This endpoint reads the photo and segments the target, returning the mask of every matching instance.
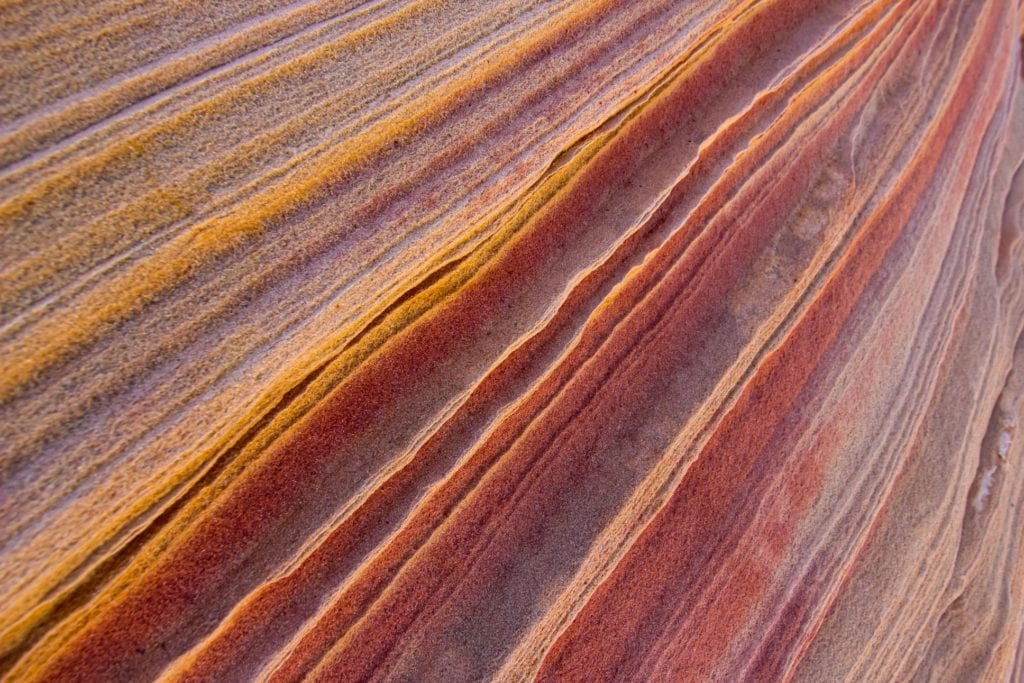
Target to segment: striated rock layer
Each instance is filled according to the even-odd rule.
[[[1024,93],[1020,0],[376,0],[368,1],[5,0],[0,10],[0,675],[8,680],[322,680],[765,681],[1022,680],[1024,671]]]

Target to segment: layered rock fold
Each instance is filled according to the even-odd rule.
[[[1016,680],[1024,676],[1024,448],[1019,433],[1024,393],[1024,8],[1014,0],[629,0],[234,2],[8,0],[0,10],[0,677],[11,680],[808,680]]]

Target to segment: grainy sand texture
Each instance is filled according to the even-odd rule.
[[[992,682],[1024,681],[1024,3],[1008,0],[0,0],[0,679],[7,681],[621,681]]]

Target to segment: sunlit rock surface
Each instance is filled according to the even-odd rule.
[[[0,676],[13,681],[229,680],[560,681],[998,681],[1024,678],[1024,223],[1024,77],[1019,0],[396,0],[354,1],[5,0],[0,18]]]

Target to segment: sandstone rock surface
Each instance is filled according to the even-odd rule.
[[[260,680],[520,681],[1021,681],[1024,677],[1024,73],[1020,0],[209,0],[4,0],[0,13],[0,674],[9,681]]]

